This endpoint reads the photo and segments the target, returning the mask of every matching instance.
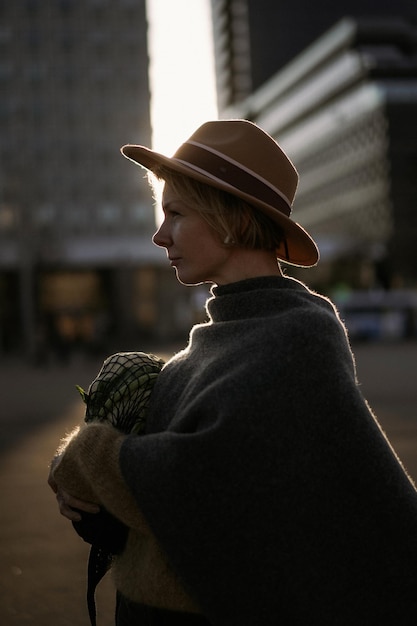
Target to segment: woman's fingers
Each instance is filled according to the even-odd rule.
[[[71,521],[81,521],[81,515],[80,511],[94,514],[99,512],[100,508],[97,504],[85,501],[72,496],[66,492],[58,489],[56,496],[60,512],[60,513]]]

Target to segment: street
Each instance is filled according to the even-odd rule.
[[[70,523],[58,514],[55,499],[46,482],[49,462],[62,436],[83,419],[83,406],[75,388],[76,383],[86,388],[101,367],[101,358],[87,360],[79,355],[69,365],[59,364],[42,368],[34,368],[16,359],[0,362],[0,370],[2,393],[0,479],[2,502],[0,518],[0,607],[1,621],[4,626],[31,624],[38,626],[88,626],[89,622],[85,601],[86,569],[89,547],[73,531]],[[359,377],[364,393],[377,415],[382,426],[411,476],[417,481],[417,343],[363,344],[354,345]],[[97,595],[98,626],[113,625],[114,595],[109,575],[100,583]]]

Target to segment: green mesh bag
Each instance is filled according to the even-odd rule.
[[[109,357],[105,360],[99,373],[90,385],[87,394],[81,387],[77,387],[86,405],[85,422],[107,422],[125,434],[132,433],[141,435],[144,431],[147,411],[154,384],[159,373],[164,364],[162,359],[152,354],[146,354],[142,352],[120,352]]]

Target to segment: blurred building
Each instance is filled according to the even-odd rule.
[[[327,285],[343,280],[357,286],[416,287],[417,283],[417,139],[417,11],[415,3],[399,0],[394,9],[391,2],[351,1],[334,5],[315,3],[313,10],[308,2],[299,0],[286,4],[265,0],[212,0],[220,117],[243,117],[253,120],[278,139],[291,156],[300,172],[301,180],[293,214],[316,238],[321,249],[322,261],[316,269],[308,271],[309,279]]]
[[[415,0],[396,0],[395,6],[391,0],[340,0],[332,4],[324,0],[316,0],[313,5],[310,0],[294,0],[287,2],[276,0],[211,0],[213,24],[218,103],[220,111],[242,100],[255,91],[323,34],[344,17],[349,16],[356,18],[385,18],[390,19],[396,16],[417,20],[417,11]]]
[[[175,331],[175,322],[161,302],[165,271],[160,265],[165,256],[150,243],[155,224],[148,186],[139,169],[129,165],[119,152],[121,144],[139,142],[149,145],[151,141],[150,103],[148,76],[147,25],[144,0],[22,0],[15,2],[0,1],[0,267],[0,351],[20,347],[34,351],[51,342],[64,354],[73,343],[98,345],[112,337],[119,338]]]

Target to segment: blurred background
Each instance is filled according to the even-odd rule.
[[[293,215],[318,241],[322,259],[316,268],[302,270],[288,266],[286,272],[334,299],[349,330],[364,392],[413,478],[417,478],[417,10],[415,0],[339,0],[331,5],[325,0],[155,0],[0,0],[0,375],[1,395],[0,482],[4,502],[0,516],[0,606],[5,626],[29,623],[59,626],[88,623],[83,597],[87,549],[57,514],[55,504],[45,484],[48,462],[62,433],[83,418],[74,385],[88,386],[108,353],[124,350],[151,350],[167,357],[186,340],[191,324],[203,320],[207,287],[188,288],[178,284],[162,252],[150,240],[160,218],[141,169],[127,162],[118,152],[124,143],[140,143],[171,154],[206,119],[242,117],[256,122],[280,142],[301,173]],[[112,623],[112,590],[104,583],[100,617],[102,626]]]
[[[318,0],[312,10],[307,0],[286,3],[273,0],[196,0],[192,2],[160,0],[87,0],[20,0],[12,3],[0,0],[0,356],[18,353],[40,362],[69,358],[74,351],[92,351],[135,346],[147,339],[165,342],[185,337],[191,322],[201,317],[206,291],[178,286],[165,262],[165,254],[150,243],[158,218],[142,171],[121,157],[119,150],[124,143],[141,143],[171,153],[205,119],[243,117],[254,121],[279,140],[299,169],[301,181],[292,216],[310,231],[321,249],[321,263],[313,270],[286,270],[337,300],[355,337],[415,337],[417,266],[417,45],[416,4],[410,0],[384,0],[342,0],[332,5]]]

